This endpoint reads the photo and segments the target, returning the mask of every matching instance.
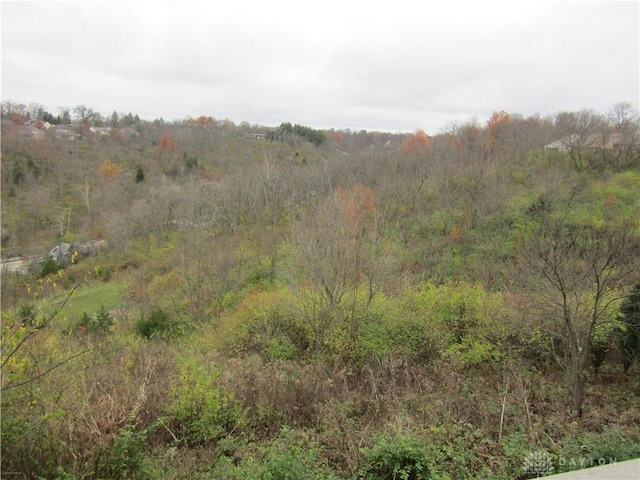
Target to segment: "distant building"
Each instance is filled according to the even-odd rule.
[[[72,247],[71,243],[61,243],[56,246],[47,253],[52,259],[58,263],[66,263],[70,260],[72,252]]]
[[[137,138],[141,135],[138,131],[131,127],[126,127],[116,131],[118,136],[125,139],[132,139]]]
[[[610,133],[608,132],[601,132],[583,136],[576,134],[572,134],[550,143],[543,147],[547,150],[553,150],[565,152],[569,152],[575,149],[602,150],[615,150],[627,147],[631,147],[640,145],[640,136],[636,134],[625,134],[617,132]]]
[[[18,130],[18,135],[23,138],[28,139],[32,139],[41,140],[45,138],[44,132],[41,130],[33,126],[21,126]]]
[[[108,136],[112,135],[111,134],[111,128],[109,127],[95,127],[93,126],[89,128],[90,132],[99,137]]]
[[[41,120],[38,120],[33,123],[33,126],[41,130],[47,130],[51,128],[52,126],[49,122]]]
[[[71,141],[80,136],[77,132],[75,127],[71,125],[57,125],[50,129],[50,133],[55,139]]]
[[[575,134],[572,134],[550,143],[544,146],[544,150],[553,150],[565,152],[569,152],[576,144],[579,140],[579,135]]]

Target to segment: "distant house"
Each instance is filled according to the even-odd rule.
[[[578,134],[572,134],[550,143],[544,146],[544,150],[553,150],[557,151],[568,152],[576,145],[580,138]]]
[[[266,135],[261,133],[251,133],[247,135],[246,138],[256,140],[264,140],[266,139]]]
[[[576,134],[571,134],[544,146],[545,150],[553,150],[565,152],[569,152],[573,149],[600,150],[615,150],[640,144],[638,135],[629,134],[627,135],[617,132],[610,133],[608,132],[602,132],[583,136]]]
[[[599,133],[590,135],[585,143],[585,147],[588,148],[600,150],[617,150],[626,147],[630,147],[639,145],[639,140],[637,135],[614,132],[615,133]]]
[[[137,138],[141,135],[138,131],[131,127],[127,127],[117,130],[117,134],[122,138],[127,139],[132,139]]]
[[[41,130],[47,130],[51,128],[52,126],[49,122],[41,120],[38,120],[33,123],[33,126]]]
[[[89,128],[90,132],[99,137],[108,136],[112,135],[111,134],[111,128],[109,127],[95,127],[93,126]]]
[[[75,127],[70,125],[57,125],[50,129],[50,134],[55,138],[61,140],[66,140],[71,141],[79,136],[76,131]]]
[[[28,139],[32,139],[41,140],[45,137],[43,131],[33,126],[21,126],[18,131],[18,135],[23,138]]]
[[[49,257],[58,263],[66,263],[70,260],[72,252],[72,247],[71,243],[61,243],[56,246],[48,252]]]

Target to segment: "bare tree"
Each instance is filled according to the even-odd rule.
[[[80,195],[83,203],[86,207],[87,211],[87,216],[90,217],[91,215],[91,184],[88,179],[85,179],[82,184],[77,186],[76,188]]]
[[[554,346],[553,355],[565,372],[571,385],[574,413],[581,417],[584,397],[584,370],[589,360],[595,328],[614,318],[614,307],[626,288],[635,282],[638,245],[628,226],[623,224],[606,228],[570,224],[563,219],[543,218],[532,240],[524,248],[521,255],[522,265],[526,270],[527,285],[532,297],[529,313],[538,316],[544,332]]]
[[[28,108],[28,112],[30,117],[30,120],[34,121],[38,120],[42,120],[46,111],[44,105],[37,103],[30,103],[27,108]]]
[[[608,126],[605,117],[590,110],[585,110],[578,112],[563,112],[557,115],[555,121],[557,133],[562,137],[559,139],[563,145],[563,149],[567,151],[574,164],[577,169],[588,169],[592,166],[593,148],[594,143],[598,144],[601,136],[607,132]]]
[[[10,119],[14,112],[15,104],[15,103],[9,100],[6,100],[1,103],[1,114],[2,118],[5,118]]]
[[[184,311],[190,321],[195,324],[211,321],[217,317],[222,309],[224,295],[235,287],[234,275],[237,264],[233,251],[234,247],[233,239],[217,236],[213,225],[186,232],[179,245],[177,259],[178,280],[174,285],[174,291],[169,293],[178,309],[176,313],[180,315],[180,309]]]
[[[358,287],[367,287],[369,303],[377,292],[377,285],[380,275],[372,254],[377,240],[376,224],[373,208],[373,193],[366,187],[359,186],[347,191],[339,189],[324,199],[297,225],[291,229],[291,239],[298,253],[298,260],[303,272],[296,272],[295,290],[299,298],[298,307],[313,333],[315,352],[318,362],[328,331],[340,322],[347,328],[350,341],[355,342],[358,333],[357,296]]]
[[[90,126],[93,120],[95,120],[98,116],[97,112],[96,112],[91,108],[89,108],[84,105],[79,105],[75,107],[74,106],[73,110],[76,120],[81,124]]]
[[[611,125],[611,132],[609,142],[609,155],[608,164],[616,168],[621,169],[635,167],[640,165],[640,114],[633,107],[630,103],[622,102],[614,105],[609,115],[609,121]]]

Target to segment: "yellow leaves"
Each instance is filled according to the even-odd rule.
[[[117,177],[122,171],[122,167],[118,164],[114,163],[107,159],[101,165],[98,169],[98,174],[102,177],[104,181],[110,181]]]

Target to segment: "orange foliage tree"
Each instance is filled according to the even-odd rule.
[[[493,147],[497,144],[498,140],[498,136],[500,132],[509,121],[509,114],[503,110],[497,112],[494,111],[491,116],[487,122],[487,127],[489,139],[489,145]]]
[[[425,132],[421,129],[417,129],[415,133],[407,138],[403,143],[401,147],[401,153],[404,155],[420,155],[424,154],[427,150],[429,146],[429,139]]]
[[[343,221],[351,228],[351,234],[354,239],[367,235],[374,238],[376,232],[375,228],[374,207],[374,193],[369,187],[362,185],[356,185],[349,192],[339,188],[337,194],[342,204],[343,210]]]
[[[340,145],[343,143],[344,139],[344,134],[340,132],[336,131],[332,132],[330,132],[328,136],[334,143]]]
[[[114,163],[107,159],[102,163],[98,169],[98,173],[105,181],[109,181],[113,179],[119,175],[122,171],[122,167],[118,164]]]
[[[449,240],[453,243],[458,243],[461,241],[462,237],[462,231],[460,227],[456,226],[454,226],[450,232],[449,235]]]
[[[161,152],[172,152],[176,146],[175,142],[169,132],[165,131],[162,136],[160,140],[160,148]]]
[[[201,115],[195,121],[200,127],[204,127],[208,124],[213,124],[215,120],[214,121],[214,117]]]

